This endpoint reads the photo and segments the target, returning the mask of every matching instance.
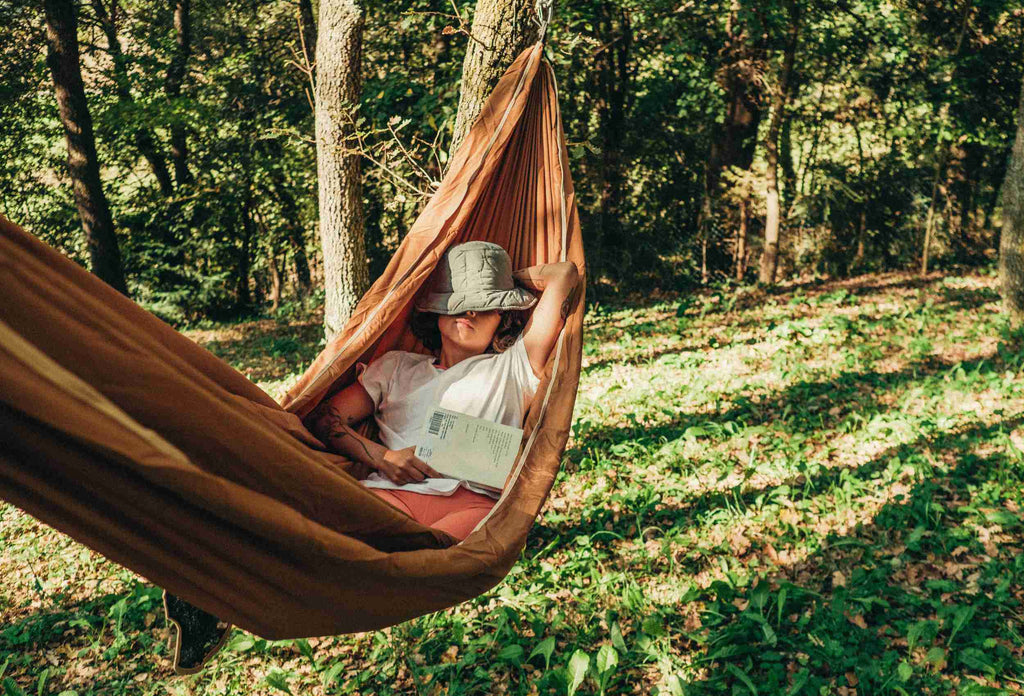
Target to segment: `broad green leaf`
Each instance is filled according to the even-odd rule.
[[[796,696],[808,681],[810,676],[810,671],[807,669],[802,669],[794,676],[792,685],[788,691],[786,696]]]
[[[913,673],[913,668],[905,661],[900,663],[897,669],[897,673],[900,681],[904,682],[908,681],[911,677]]]
[[[568,696],[573,696],[585,678],[590,661],[590,657],[583,650],[576,650],[571,657],[567,668],[568,686],[567,692]]]
[[[967,623],[973,616],[975,612],[975,608],[970,605],[964,605],[956,608],[954,615],[952,629],[947,644],[951,643],[957,634]]]
[[[945,662],[945,651],[939,647],[933,647],[928,652],[926,658],[932,665],[938,666]]]
[[[1003,510],[995,510],[985,514],[986,520],[1004,527],[1014,527],[1020,525],[1021,521],[1018,516]]]
[[[752,605],[759,609],[763,608],[767,601],[769,594],[769,588],[766,581],[760,581],[757,585],[750,593],[750,601]]]
[[[928,631],[936,626],[935,621],[923,620],[912,625],[908,631],[907,637],[908,647],[908,651],[912,651],[917,644],[919,639]]]
[[[655,616],[650,616],[645,619],[642,624],[642,630],[650,636],[655,637],[659,637],[665,634],[665,629],[661,617]]]
[[[555,639],[553,636],[549,636],[539,643],[531,652],[527,659],[528,660],[532,659],[535,655],[542,655],[545,660],[545,672],[550,666],[550,659],[555,647]]]
[[[323,672],[321,676],[321,683],[326,688],[330,686],[334,683],[345,668],[345,664],[342,662],[338,662]]]
[[[612,625],[610,630],[612,645],[622,652],[627,652],[626,646],[622,635],[620,625],[618,621],[615,621]]]
[[[3,680],[0,684],[3,688],[3,696],[26,696],[25,692],[15,683],[13,679],[8,677],[3,679]]]
[[[989,672],[992,668],[992,663],[988,655],[984,652],[976,648],[966,648],[955,655],[963,665],[965,665],[971,669],[982,672]]]
[[[288,681],[290,673],[275,669],[265,675],[264,679],[267,684],[273,688],[288,694],[292,695]]]
[[[727,670],[735,676],[749,689],[750,693],[756,696],[758,692],[754,684],[748,675],[742,670],[732,664],[727,664],[726,666]]]
[[[520,644],[511,644],[502,649],[496,657],[500,660],[510,662],[517,664],[521,663],[525,650]]]
[[[599,649],[596,659],[596,665],[599,674],[603,674],[615,668],[618,662],[618,652],[614,647],[606,644]]]
[[[314,661],[313,652],[312,648],[308,640],[303,638],[296,640],[295,644],[302,655],[312,662]]]
[[[245,652],[251,649],[255,645],[255,641],[252,637],[242,633],[239,633],[230,639],[226,647],[228,652]]]
[[[44,691],[45,687],[49,674],[49,668],[45,668],[40,674],[38,679],[37,688],[37,696],[43,696]]]

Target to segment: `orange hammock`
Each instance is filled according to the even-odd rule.
[[[554,78],[539,43],[523,52],[500,80],[442,182],[384,272],[359,303],[345,329],[322,352],[285,398],[283,407],[238,372],[42,242],[0,216],[0,497],[190,602],[245,629],[268,638],[306,637],[377,629],[458,604],[497,585],[515,563],[554,480],[568,436],[580,371],[585,263]],[[524,424],[525,436],[511,478],[496,506],[463,542],[413,520],[360,485],[362,466],[326,450],[301,421],[321,400],[352,383],[356,361],[369,361],[391,349],[424,350],[407,328],[413,302],[448,246],[470,240],[488,240],[506,247],[516,268],[570,259],[584,276]]]

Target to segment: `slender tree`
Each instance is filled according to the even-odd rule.
[[[1022,84],[1016,122],[1016,137],[1002,190],[1003,218],[1000,245],[1000,276],[1004,306],[1006,312],[1014,323],[1019,324],[1024,320],[1024,84]]]
[[[947,167],[950,156],[950,143],[946,142],[946,124],[949,119],[950,101],[946,100],[941,105],[938,120],[939,127],[936,150],[936,156],[931,197],[928,212],[926,217],[924,238],[922,246],[921,267],[920,273],[925,276],[928,272],[930,246],[934,237],[938,214],[937,210],[943,191],[942,183],[947,175]],[[957,67],[955,61],[960,55],[968,25],[972,3],[968,0],[965,4],[962,20],[957,42],[951,57],[952,62],[945,82],[952,83]]]
[[[322,0],[320,4],[317,41],[316,124],[320,232],[324,261],[325,305],[325,334],[329,340],[343,328],[356,304],[370,286],[365,244],[364,215],[362,201],[360,155],[354,145],[355,113],[361,90],[360,75],[364,13],[357,0]]]
[[[478,0],[470,31],[471,35],[464,60],[460,88],[460,98],[450,153],[454,154],[479,115],[483,105],[499,79],[518,54],[537,39],[536,24],[531,18],[533,3],[529,0]]]
[[[110,0],[109,12],[103,0],[92,0],[92,5],[97,19],[106,37],[107,43],[107,50],[113,66],[113,75],[119,103],[126,106],[132,104],[134,100],[130,88],[127,63],[116,28],[117,0]],[[135,126],[134,133],[134,143],[149,164],[158,183],[162,194],[166,197],[173,195],[173,185],[170,174],[155,137],[146,124],[142,123]]]
[[[733,166],[748,171],[755,155],[757,135],[763,112],[761,105],[761,83],[765,49],[762,34],[745,19],[741,0],[731,0],[726,32],[727,36],[722,65],[716,72],[716,81],[726,94],[723,118],[715,133],[708,156],[698,227],[700,236],[702,281],[706,283],[709,279],[708,248],[711,243],[711,230],[717,211],[722,173]],[[749,203],[745,197],[739,205],[736,242],[733,255],[737,279],[742,279],[745,268]]]
[[[629,11],[611,2],[604,2],[598,8],[598,26],[604,42],[596,57],[597,89],[597,106],[601,150],[597,184],[599,200],[599,206],[596,218],[599,243],[594,251],[603,269],[614,278],[619,264],[609,264],[604,261],[629,251],[625,243],[622,216],[622,202],[626,177],[623,153],[627,127],[627,113],[632,95],[631,84],[631,53],[633,46],[633,35]]]
[[[314,60],[316,54],[317,36],[317,30],[314,12],[312,4],[312,0],[299,0],[299,17],[300,29],[302,33],[302,43],[310,61]]]
[[[65,134],[70,172],[76,205],[83,227],[91,262],[92,272],[121,293],[128,295],[119,249],[109,205],[103,191],[92,123],[82,80],[77,33],[77,18],[74,0],[45,0],[46,29],[48,46],[47,61],[51,73],[60,116]]]
[[[167,69],[165,84],[165,92],[172,101],[180,97],[187,69],[187,65],[191,52],[191,27],[190,0],[174,0],[175,51]],[[171,146],[170,151],[175,173],[175,180],[178,185],[187,184],[193,180],[188,164],[188,152],[186,128],[184,123],[176,118],[170,126],[171,138]]]
[[[778,147],[780,131],[789,97],[791,79],[799,35],[800,9],[796,0],[786,0],[789,19],[789,23],[779,81],[773,99],[771,120],[765,146],[767,164],[766,177],[766,216],[764,246],[761,262],[759,280],[763,283],[774,284],[777,270],[780,230],[780,206],[778,184],[778,172],[779,158]]]

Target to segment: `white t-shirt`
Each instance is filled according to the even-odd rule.
[[[426,412],[434,405],[521,429],[524,414],[541,380],[534,374],[521,334],[512,346],[503,353],[487,353],[465,359],[446,369],[437,366],[434,356],[404,351],[390,351],[368,365],[358,378],[375,403],[375,419],[379,427],[381,442],[389,449],[396,450],[418,445]],[[398,485],[380,473],[374,471],[362,482],[366,487],[405,490],[434,495],[452,495],[460,486],[498,499],[499,494],[463,481],[447,478],[427,478],[420,482]]]

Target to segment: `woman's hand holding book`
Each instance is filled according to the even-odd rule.
[[[421,481],[427,477],[438,478],[442,476],[414,454],[415,448],[411,446],[398,450],[387,449],[381,457],[374,461],[373,465],[392,482],[399,485]]]

